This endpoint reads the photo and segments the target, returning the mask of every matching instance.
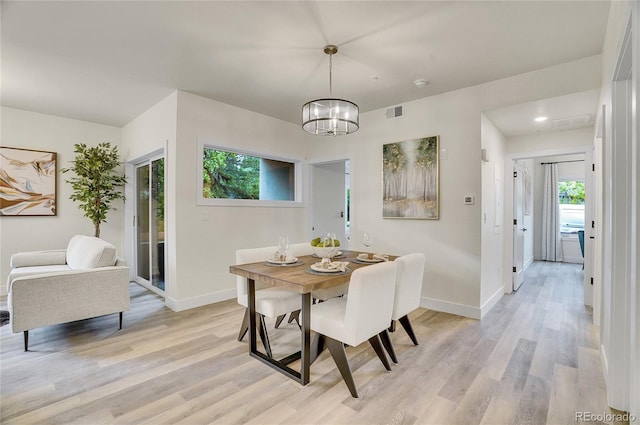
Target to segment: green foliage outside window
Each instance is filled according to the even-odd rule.
[[[203,197],[208,198],[239,199],[259,199],[259,187],[260,161],[258,157],[251,156],[237,153],[205,148],[203,160]]]
[[[583,205],[585,201],[585,183],[582,181],[563,181],[558,183],[559,201],[560,204],[576,204]]]

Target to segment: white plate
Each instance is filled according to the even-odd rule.
[[[321,263],[315,263],[310,266],[311,269],[318,272],[333,273],[337,272],[341,272],[341,270],[339,269],[326,269],[321,266]]]
[[[294,258],[288,258],[285,260],[278,260],[270,258],[267,260],[269,263],[276,264],[290,264],[294,263],[298,261],[298,258],[296,257],[292,257]]]
[[[384,261],[383,259],[377,258],[373,258],[371,259],[367,258],[363,258],[360,256],[359,256],[356,258],[360,261],[370,263],[376,263]]]

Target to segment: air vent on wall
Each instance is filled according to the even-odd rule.
[[[552,120],[552,124],[553,128],[558,129],[567,129],[581,127],[590,125],[591,117],[590,113],[585,115],[582,115]]]
[[[403,114],[403,106],[395,106],[397,107],[388,108],[386,111],[386,117],[389,118],[394,118],[401,117]]]

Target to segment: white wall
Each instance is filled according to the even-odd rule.
[[[503,294],[503,266],[502,261],[503,253],[502,232],[511,231],[511,228],[504,228],[503,222],[504,200],[503,192],[504,182],[504,155],[506,139],[485,115],[481,113],[481,147],[486,150],[486,162],[482,162],[481,167],[482,176],[481,221],[481,247],[482,251],[481,260],[481,293],[480,304],[483,308],[483,313],[489,310],[500,298]]]
[[[177,95],[177,90],[149,109],[126,125],[122,130],[122,139],[123,151],[128,164],[127,168],[128,182],[126,196],[133,202],[126,202],[124,227],[125,251],[129,263],[131,267],[131,279],[135,278],[135,245],[134,234],[135,228],[131,225],[134,212],[134,163],[141,158],[154,152],[165,150],[165,203],[166,207],[165,220],[165,295],[174,299],[177,295],[175,235],[177,226],[175,213],[172,207],[176,201],[175,179],[176,171]]]
[[[640,96],[640,6],[637,1],[618,1],[611,4],[602,56],[603,80],[600,102],[605,108],[602,147],[602,164],[595,165],[602,168],[602,208],[603,218],[597,227],[596,237],[601,245],[599,249],[603,253],[601,273],[597,278],[601,284],[601,325],[600,346],[607,387],[608,405],[621,410],[627,410],[640,418],[640,324],[640,288],[638,268],[640,206],[638,200],[640,156],[638,145],[640,141],[640,126],[638,122],[638,100]],[[631,92],[626,102],[632,103],[634,113],[630,117],[631,131],[626,132],[627,140],[612,129],[617,125],[612,116],[615,72],[627,27],[631,21],[633,27],[630,38],[633,74],[628,84]]]
[[[523,154],[519,157],[526,157],[529,153],[533,154],[543,151],[551,151],[558,148],[575,147],[581,147],[592,144],[594,133],[594,126],[571,130],[548,132],[525,136],[520,136],[509,138],[506,145],[506,153],[511,154]]]
[[[169,306],[177,310],[235,297],[235,277],[227,270],[235,261],[235,250],[241,248],[276,245],[279,235],[287,235],[291,243],[306,241],[306,208],[203,206],[196,205],[196,182],[198,178],[196,165],[198,138],[203,138],[219,146],[301,161],[304,165],[309,143],[299,126],[184,92],[177,92],[177,131],[175,157],[175,175],[170,177],[170,184],[175,184],[175,199],[170,207],[175,214],[176,225],[175,244],[176,280],[177,284],[176,293],[167,300]],[[308,170],[304,166],[305,170],[302,184],[306,189],[306,175]]]
[[[75,234],[94,235],[93,224],[69,198],[72,192],[71,185],[64,182],[72,175],[59,173],[62,168],[70,167],[74,156],[74,144],[79,143],[94,145],[104,141],[108,141],[119,147],[121,134],[119,128],[9,108],[2,107],[1,145],[7,147],[14,147],[57,152],[58,179],[57,186],[57,217],[0,217],[0,293],[6,294],[6,280],[9,270],[10,257],[15,252],[65,248],[70,238]],[[117,200],[114,204],[118,211],[112,211],[107,215],[108,222],[101,225],[101,237],[116,246],[119,254],[123,253],[122,229],[123,225],[123,203]]]
[[[384,108],[361,114],[359,131],[349,136],[321,139],[305,136],[313,140],[310,159],[325,157],[342,157],[344,152],[350,152],[352,163],[351,177],[352,199],[352,248],[363,249],[361,242],[362,232],[375,229],[376,250],[397,253],[422,252],[428,257],[422,295],[422,305],[440,310],[479,318],[482,314],[481,256],[488,254],[481,249],[482,197],[483,185],[488,184],[493,188],[494,182],[482,182],[480,153],[481,145],[481,113],[486,110],[558,95],[550,92],[550,88],[563,90],[566,94],[598,87],[600,83],[599,56],[577,61],[468,88],[421,99],[404,104],[404,117],[387,120]],[[446,150],[447,158],[440,161],[440,187],[441,203],[439,220],[402,220],[382,218],[382,144],[439,135],[442,149]],[[464,205],[464,195],[475,194],[475,205]]]

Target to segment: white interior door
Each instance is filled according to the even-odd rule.
[[[527,230],[524,226],[524,177],[522,164],[515,160],[514,164],[513,199],[514,214],[513,233],[513,246],[512,279],[513,291],[517,290],[522,284],[524,280],[524,234]]]
[[[335,233],[337,238],[343,243],[347,243],[346,230],[346,222],[347,218],[346,203],[346,177],[345,160],[339,161],[312,165],[312,173],[311,230],[313,236],[323,236],[330,232]]]

